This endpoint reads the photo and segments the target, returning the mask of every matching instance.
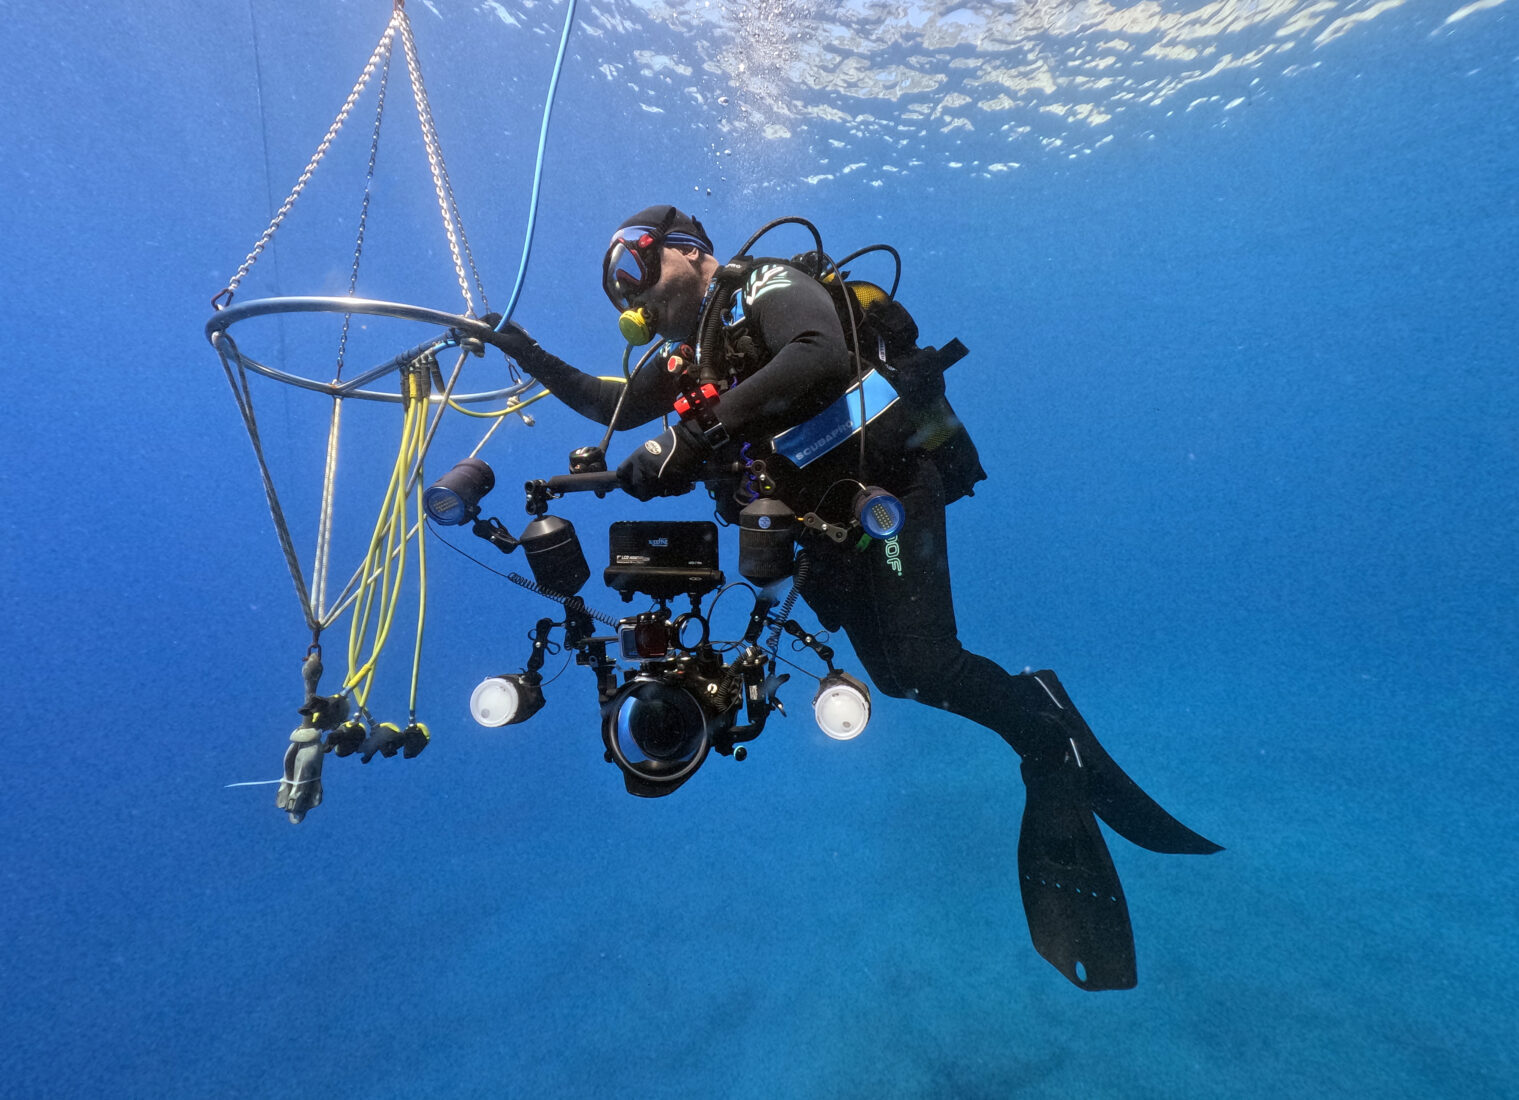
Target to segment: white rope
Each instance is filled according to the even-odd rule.
[[[299,598],[307,625],[314,633],[322,628],[314,610],[295,550],[288,526],[263,451],[240,353],[234,341],[225,333],[219,333],[214,343],[244,422],[259,466],[268,504],[278,539]],[[238,363],[236,376],[229,360],[229,353]]]
[[[315,616],[319,621],[326,617],[326,591],[329,570],[333,507],[343,401],[342,397],[334,397],[329,429],[323,479],[316,553],[313,569],[313,582],[315,589]]]
[[[323,624],[324,628],[337,621],[359,596],[360,581],[371,584],[380,576],[386,564],[394,561],[408,542],[418,537],[422,530],[425,519],[419,518],[411,527],[404,538],[389,550],[387,556],[376,563],[366,579],[364,564],[358,567],[338,598],[338,603],[327,616]]]
[[[298,198],[341,128],[365,88],[382,56],[388,52],[398,22],[404,23],[404,11],[396,11],[375,50],[370,57],[360,77],[294,187],[238,270],[218,298],[231,295],[238,287],[261,254]]]
[[[441,149],[434,125],[410,26],[403,11],[397,12],[413,93],[436,195],[458,281],[468,314],[475,315],[475,307],[459,246],[459,234],[455,226],[455,217],[450,208],[451,189],[443,163]]]

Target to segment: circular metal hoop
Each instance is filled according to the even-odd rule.
[[[367,384],[402,367],[424,353],[460,346],[462,340],[468,339],[491,344],[496,331],[482,321],[428,308],[384,301],[345,297],[276,297],[230,305],[216,312],[204,327],[208,339],[221,356],[234,358],[242,366],[276,381],[336,397],[400,403],[403,395],[361,388]],[[228,331],[232,325],[247,318],[295,313],[329,313],[374,315],[439,326],[448,330],[439,336],[356,375],[351,380],[322,382],[266,365],[242,353]],[[463,405],[512,398],[536,384],[528,380],[495,390],[452,395],[451,400]],[[431,394],[429,400],[440,403],[443,394]]]

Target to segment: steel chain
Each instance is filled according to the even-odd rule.
[[[355,296],[370,206],[389,77],[391,53],[386,51],[378,89],[376,113],[368,162],[364,193],[362,200],[348,290],[349,296]],[[341,380],[345,362],[352,315],[345,314],[338,349],[335,378]]]

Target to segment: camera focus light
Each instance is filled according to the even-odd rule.
[[[461,461],[423,492],[423,507],[430,518],[439,525],[458,526],[467,523],[478,514],[480,500],[490,492],[495,482],[494,474],[488,464],[477,458],[470,457]]]
[[[867,486],[856,495],[853,508],[854,515],[868,536],[875,539],[888,539],[900,532],[905,522],[905,507],[897,497],[877,486]]]
[[[824,677],[813,703],[815,718],[821,730],[830,738],[843,741],[853,739],[865,729],[870,716],[870,697],[868,689],[864,683],[846,673],[836,671]]]

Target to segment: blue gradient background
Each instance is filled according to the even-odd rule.
[[[605,229],[637,204],[692,194],[722,250],[781,212],[807,214],[836,253],[883,238],[905,251],[904,295],[932,343],[958,335],[973,349],[950,383],[994,478],[950,515],[962,637],[1010,667],[1054,667],[1116,758],[1178,815],[1229,848],[1211,859],[1162,858],[1113,840],[1140,947],[1137,991],[1089,996],[1070,986],[1031,951],[1013,874],[1021,794],[1013,754],[986,732],[931,710],[881,698],[867,737],[834,745],[811,727],[801,685],[743,765],[717,759],[672,799],[635,801],[601,758],[589,674],[571,668],[534,722],[502,733],[473,726],[463,704],[479,677],[519,665],[539,602],[436,547],[423,711],[435,741],[417,761],[328,761],[326,803],[295,829],[272,806],[272,788],[224,789],[275,774],[298,699],[303,629],[227,386],[201,333],[208,306],[302,165],[382,27],[385,5],[255,2],[151,5],[7,5],[0,338],[11,383],[3,406],[7,796],[0,812],[0,1092],[15,1096],[1299,1096],[1505,1096],[1517,1091],[1514,785],[1519,438],[1515,281],[1519,23],[1503,6],[1431,35],[1445,12],[1414,5],[1315,53],[1318,63],[1228,115],[1179,114],[1074,162],[1047,158],[987,181],[928,167],[876,189],[846,178],[809,188],[805,150],[786,144],[742,150],[745,179],[724,179],[660,131],[695,123],[609,108],[590,44],[578,39],[555,112],[538,242],[517,317],[570,361],[606,372],[620,349],[593,280]],[[498,303],[514,276],[553,41],[472,12],[412,16],[465,221]],[[382,163],[369,294],[449,306],[454,291],[420,159]],[[330,293],[346,280],[356,191],[333,175],[336,251],[321,242],[322,215],[292,222],[260,269],[263,292]],[[486,451],[511,477],[549,474],[598,431],[545,404]],[[302,400],[266,389],[270,446],[304,444]],[[626,501],[565,501],[590,548]],[[293,513],[310,515],[310,481],[293,492]]]

